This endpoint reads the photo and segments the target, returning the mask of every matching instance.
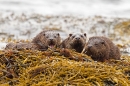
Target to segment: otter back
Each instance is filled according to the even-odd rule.
[[[16,49],[16,43],[8,43],[5,48],[5,50],[12,49]]]
[[[5,50],[10,50],[8,49],[15,50],[22,50],[26,49],[31,50],[37,50],[37,46],[33,43],[27,42],[29,43],[24,43],[21,42],[17,43],[8,43],[5,48]]]

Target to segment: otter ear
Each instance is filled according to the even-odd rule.
[[[42,35],[45,36],[45,33]]]
[[[61,34],[57,33],[58,36],[61,36],[59,35]]]
[[[85,38],[87,35],[85,32],[84,34]]]
[[[69,34],[69,37],[73,36],[71,35],[73,34]]]

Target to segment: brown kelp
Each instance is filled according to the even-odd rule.
[[[62,86],[66,85],[77,86],[111,86],[109,85],[114,86],[116,85],[121,86],[129,86],[130,84],[130,57],[128,56],[123,55],[120,60],[110,60],[112,61],[101,63],[103,62],[94,62],[89,56],[79,53],[75,52],[74,50],[64,49],[48,49],[47,51],[29,50],[23,50],[19,51],[15,50],[6,50],[0,51],[0,85],[7,86],[11,85],[16,86]]]

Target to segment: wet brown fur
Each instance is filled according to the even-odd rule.
[[[45,30],[41,32],[37,35],[36,34],[36,38],[35,36],[31,43],[20,43],[22,42],[18,43],[8,43],[5,48],[6,50],[9,49],[15,49],[19,50],[24,49],[28,49],[35,50],[33,49],[38,50],[39,50],[43,51],[48,49],[48,47],[58,47],[60,45],[61,41],[60,34],[58,32],[51,30]]]
[[[25,43],[19,42],[21,43],[8,43],[5,48],[5,50],[11,49],[14,50],[20,50],[27,49],[34,50],[38,49],[36,45],[33,43],[28,42],[30,43]]]
[[[41,32],[35,37],[34,38],[32,41],[32,43],[33,43],[37,46],[39,50],[44,50],[48,49],[49,46],[52,46],[59,47],[59,46],[61,42],[61,38],[59,33],[55,31],[51,30],[45,30]]]
[[[86,46],[85,53],[90,56],[91,56],[92,59],[96,61],[100,61],[103,62],[110,59],[114,59],[119,60],[121,55],[120,52],[119,48],[109,39],[105,37],[96,36],[94,37],[89,38],[88,42]]]
[[[77,52],[81,53],[86,43],[86,37],[87,39],[86,34],[87,33],[81,34],[75,33],[77,34],[69,34],[69,37],[64,40],[63,41],[61,44],[61,46],[62,48],[73,49]]]
[[[5,48],[5,50],[10,49],[16,49],[16,43],[8,43]]]

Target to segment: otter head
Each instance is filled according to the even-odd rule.
[[[86,37],[86,33],[75,33],[73,34],[69,34],[70,46],[78,52],[81,52],[85,45],[87,36]]]
[[[55,32],[50,32],[52,31],[48,32],[47,32],[42,35],[44,35],[44,39],[42,39],[46,42],[45,43],[44,45],[52,48],[53,47],[58,46],[60,41],[60,34]]]
[[[86,54],[92,57],[92,59],[97,60],[101,60],[104,58],[102,57],[106,57],[105,56],[108,52],[107,51],[107,47],[108,49],[106,41],[99,37],[91,37],[91,39],[90,37],[86,46]]]

